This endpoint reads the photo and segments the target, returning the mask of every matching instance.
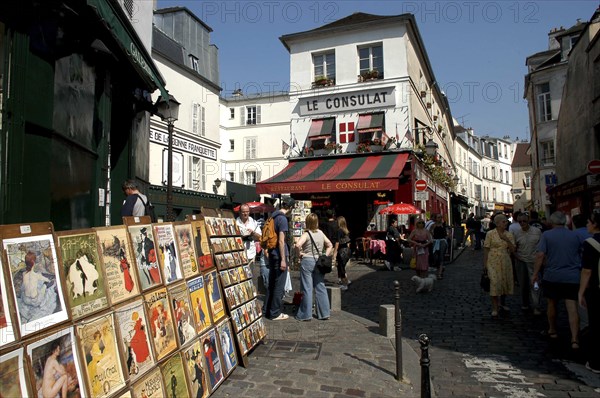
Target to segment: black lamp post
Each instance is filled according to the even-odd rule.
[[[428,142],[425,144],[425,148],[427,155],[431,157],[435,156],[439,147],[437,143],[432,139],[430,138]]]
[[[157,108],[157,115],[160,116],[163,121],[167,123],[168,135],[168,143],[167,156],[168,160],[167,173],[167,186],[166,221],[174,221],[173,206],[173,140],[174,122],[178,120],[179,102],[170,94],[168,99],[166,99],[161,96],[158,99],[156,104]]]

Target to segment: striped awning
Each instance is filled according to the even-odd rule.
[[[369,132],[380,131],[383,125],[383,113],[375,113],[369,114],[360,115],[357,127],[358,132],[361,133]]]
[[[324,119],[317,119],[312,121],[308,136],[311,139],[322,138],[326,138],[331,136],[335,121],[335,118],[328,118]]]
[[[291,193],[340,192],[355,191],[376,191],[397,189],[399,185],[399,179],[409,155],[405,153],[359,156],[345,158],[305,159],[290,162],[286,168],[276,175],[266,180],[256,183],[256,189],[258,194]]]

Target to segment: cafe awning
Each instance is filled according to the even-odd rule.
[[[333,128],[335,122],[335,118],[327,118],[325,119],[320,119],[312,120],[310,129],[308,137],[310,139],[327,138],[331,136]]]
[[[359,116],[359,122],[358,120],[357,130],[359,133],[363,133],[380,131],[383,125],[383,113],[374,113],[372,114],[364,114]]]
[[[304,159],[290,162],[286,168],[276,175],[256,184],[258,194],[337,192],[360,191],[376,191],[397,189],[399,185],[399,179],[409,155],[405,153],[393,153],[389,154],[359,156],[340,158],[314,159]]]

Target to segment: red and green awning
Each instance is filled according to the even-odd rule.
[[[335,118],[327,118],[325,119],[320,119],[312,120],[311,126],[309,132],[309,136],[308,134],[309,139],[319,139],[331,137],[334,126]]]
[[[291,161],[285,169],[269,179],[257,183],[256,188],[258,194],[291,193],[341,192],[352,191],[376,191],[397,189],[399,185],[399,179],[409,155],[405,153],[360,156],[344,158],[320,159]]]
[[[357,127],[357,131],[360,133],[375,132],[381,130],[383,125],[383,113],[375,113],[371,114],[366,114],[360,115]]]

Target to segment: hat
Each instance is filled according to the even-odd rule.
[[[282,208],[289,209],[293,208],[295,204],[295,200],[292,197],[288,196],[286,197],[282,197],[280,203],[280,207]]]
[[[145,227],[144,227],[140,229],[140,233],[143,234],[145,234],[147,232],[147,228]]]

